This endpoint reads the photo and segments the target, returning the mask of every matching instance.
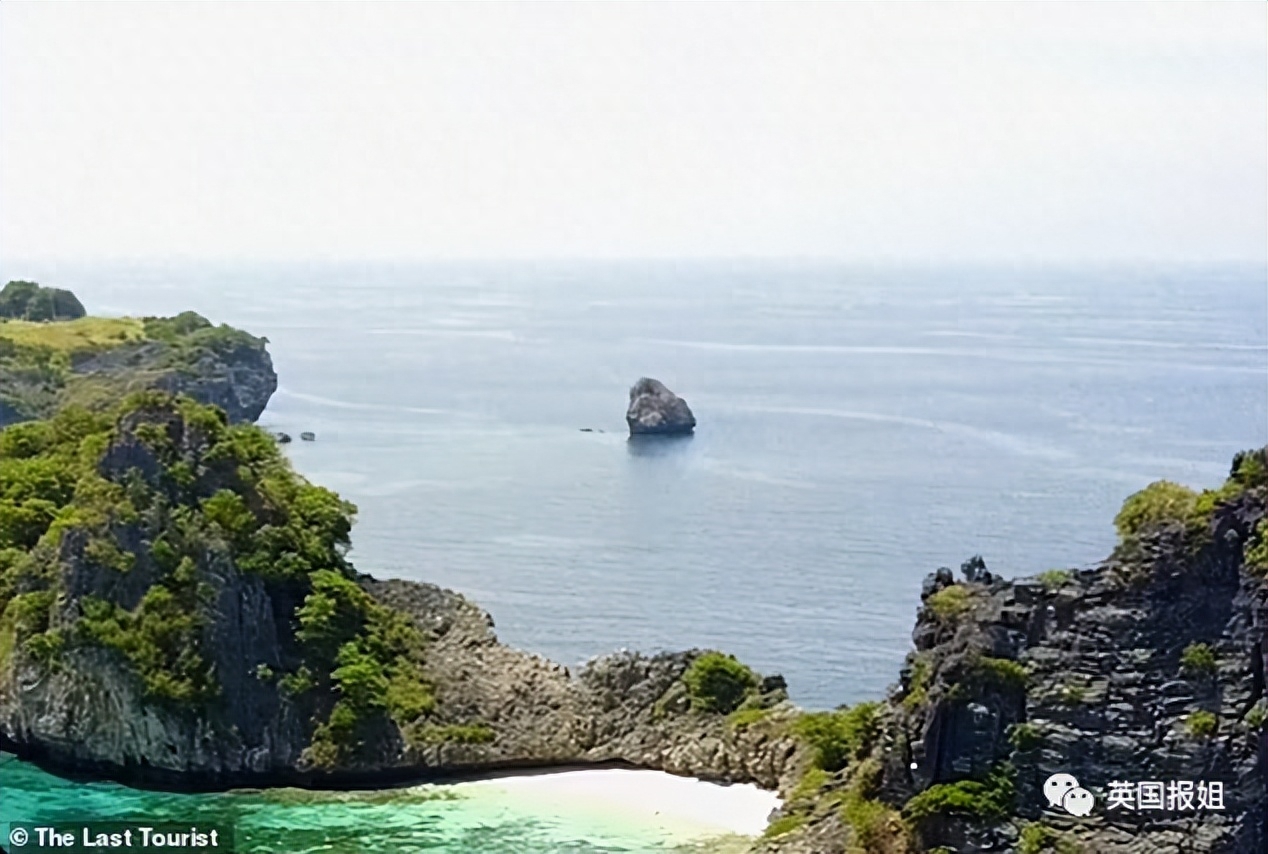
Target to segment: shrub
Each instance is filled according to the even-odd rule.
[[[1041,854],[1046,851],[1051,851],[1057,854],[1078,854],[1081,850],[1080,846],[1065,836],[1037,822],[1026,824],[1022,829],[1019,837],[1018,854]]]
[[[831,779],[829,772],[817,767],[813,767],[806,770],[789,796],[789,803],[806,802],[812,802],[816,799],[823,787],[827,785]]]
[[[1185,726],[1188,732],[1194,737],[1207,738],[1215,735],[1218,729],[1218,719],[1215,714],[1204,710],[1199,710],[1191,713],[1185,718]]]
[[[912,797],[903,808],[903,813],[909,820],[918,823],[929,817],[944,815],[959,815],[981,820],[998,820],[1006,817],[1012,813],[1015,796],[1015,786],[1011,767],[1005,764],[994,768],[983,781],[967,779],[952,783],[936,784]]]
[[[928,684],[932,674],[932,665],[927,657],[917,653],[912,661],[907,691],[902,701],[903,709],[912,710],[918,708],[928,700]]]
[[[1180,668],[1182,673],[1192,678],[1213,676],[1217,670],[1217,660],[1213,648],[1205,643],[1197,642],[1188,645],[1183,651],[1180,658]]]
[[[1072,575],[1071,571],[1066,569],[1051,569],[1038,574],[1037,579],[1042,586],[1049,592],[1053,592],[1059,589],[1069,581]]]
[[[1114,523],[1120,537],[1124,541],[1136,536],[1147,529],[1170,522],[1189,522],[1196,513],[1198,496],[1193,490],[1173,482],[1163,480],[1152,483],[1128,498],[1115,518]]]
[[[300,666],[295,672],[284,675],[279,681],[279,686],[286,695],[297,696],[315,687],[316,682],[310,669],[306,666]]]
[[[836,771],[844,768],[851,758],[860,757],[869,749],[880,731],[879,703],[870,702],[831,712],[805,713],[798,717],[792,725],[792,733],[815,749],[815,766],[826,771]]]
[[[855,842],[868,852],[906,851],[902,842],[905,832],[899,812],[881,801],[865,797],[857,792],[849,792],[845,798],[842,810],[842,817],[853,832]]]
[[[1268,575],[1268,518],[1260,521],[1254,530],[1254,536],[1250,538],[1244,547],[1244,564],[1249,571],[1262,577]]]
[[[980,656],[972,664],[970,670],[970,679],[981,686],[1005,691],[1024,690],[1029,678],[1029,673],[1025,666],[1015,661],[987,656]]]
[[[788,834],[802,827],[806,822],[808,818],[805,814],[792,814],[781,816],[770,822],[762,835],[769,839]]]
[[[414,729],[413,742],[421,744],[466,744],[471,745],[491,743],[496,735],[491,727],[483,723],[472,723],[470,724],[428,725]]]
[[[1043,738],[1040,729],[1032,723],[1024,722],[1013,725],[1009,730],[1008,737],[1010,744],[1017,750],[1023,752],[1032,750],[1043,744]]]
[[[80,638],[117,651],[131,664],[141,679],[147,694],[157,699],[186,703],[209,699],[217,693],[210,667],[198,652],[203,619],[187,608],[169,588],[157,583],[145,595],[135,610],[129,613],[114,603],[93,597],[84,597],[80,603],[82,614],[77,626]]]
[[[1244,718],[1246,725],[1253,730],[1262,729],[1268,720],[1268,705],[1261,701],[1249,709]]]
[[[971,596],[967,588],[962,585],[954,584],[934,593],[927,598],[925,603],[927,608],[940,620],[945,622],[953,620],[968,612],[971,607]]]
[[[763,708],[740,708],[728,715],[727,720],[727,724],[737,729],[742,729],[757,723],[766,718],[770,715],[770,710]]]
[[[696,658],[684,673],[682,679],[688,690],[692,708],[701,711],[727,714],[735,710],[758,685],[758,680],[753,671],[732,656],[717,652],[707,652]]]
[[[1062,704],[1069,706],[1077,706],[1085,701],[1087,693],[1087,687],[1077,684],[1068,684],[1061,688],[1058,698]]]

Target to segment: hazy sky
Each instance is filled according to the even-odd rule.
[[[173,256],[270,257],[431,257],[808,255],[868,259],[1264,259],[1268,237],[1268,45],[1265,3],[622,4],[4,4],[0,7],[0,251],[7,257]]]

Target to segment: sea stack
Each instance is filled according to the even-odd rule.
[[[642,378],[630,390],[630,401],[626,416],[631,436],[642,435],[686,435],[692,433],[696,424],[696,420],[687,403],[656,379]]]

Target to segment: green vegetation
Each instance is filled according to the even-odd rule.
[[[1218,729],[1218,719],[1215,714],[1204,710],[1200,710],[1190,713],[1185,719],[1185,728],[1193,737],[1206,738],[1215,735]]]
[[[851,830],[855,844],[849,851],[873,852],[906,851],[903,842],[907,834],[901,814],[891,806],[879,800],[864,796],[861,792],[851,791],[846,794],[842,808],[842,817]]]
[[[683,674],[682,679],[689,693],[692,709],[703,712],[729,714],[737,709],[740,705],[758,686],[758,680],[753,671],[732,656],[717,652],[706,652],[695,659]]]
[[[205,621],[193,602],[182,601],[182,594],[188,595],[188,587],[179,593],[161,584],[156,584],[148,591],[135,611],[130,613],[114,603],[87,596],[81,602],[82,615],[76,626],[80,640],[118,651],[130,662],[151,697],[180,702],[200,702],[215,696],[216,688],[209,665],[200,653],[201,630]]]
[[[1062,687],[1059,693],[1058,698],[1061,703],[1068,706],[1076,706],[1082,704],[1085,700],[1087,696],[1087,690],[1086,686],[1078,684],[1069,684]]]
[[[11,321],[0,324],[0,339],[8,342],[15,348],[41,348],[51,352],[54,357],[64,357],[105,351],[126,343],[146,340],[144,321],[132,318],[83,317],[78,319],[51,323]]]
[[[1187,523],[1194,518],[1197,507],[1198,496],[1193,490],[1173,482],[1162,480],[1150,484],[1128,498],[1115,518],[1114,523],[1121,539],[1125,541],[1134,537],[1146,530],[1171,522]]]
[[[1034,723],[1024,722],[1013,725],[1008,732],[1008,738],[1011,745],[1020,752],[1030,751],[1040,746],[1043,742],[1042,732]]]
[[[819,767],[813,767],[806,770],[796,786],[790,794],[788,799],[790,804],[800,804],[813,801],[831,780],[833,775]]]
[[[728,715],[727,724],[736,729],[742,729],[757,723],[769,717],[771,710],[764,708],[740,708]]]
[[[1191,678],[1208,678],[1216,674],[1217,668],[1217,660],[1213,648],[1205,643],[1198,642],[1188,645],[1183,651],[1180,658],[1180,668],[1182,673]]]
[[[902,701],[903,708],[910,711],[919,708],[928,700],[928,687],[932,674],[932,664],[927,655],[915,653],[912,660],[907,692]]]
[[[1244,548],[1244,564],[1249,571],[1262,577],[1268,577],[1268,518],[1260,521],[1255,529],[1254,535]]]
[[[195,313],[188,312],[173,318],[106,318],[88,317],[50,322],[18,320],[0,321],[0,423],[51,417],[58,409],[75,404],[100,413],[114,408],[128,393],[153,387],[176,388],[211,364],[223,363],[245,350],[261,351],[266,341],[226,326],[217,327]],[[71,367],[97,358],[123,347],[129,357],[97,360],[91,371],[78,372]]]
[[[1021,830],[1018,848],[1018,854],[1042,854],[1042,852],[1054,852],[1054,854],[1079,854],[1081,847],[1064,835],[1038,822],[1026,824]]]
[[[72,292],[63,289],[44,287],[29,281],[9,281],[0,292],[0,318],[39,322],[66,320],[85,316],[85,309]]]
[[[296,611],[299,627],[296,636],[305,646],[310,667],[319,674],[328,674],[329,683],[337,689],[339,698],[325,723],[316,729],[310,751],[315,766],[331,767],[351,756],[360,745],[362,732],[384,713],[402,729],[434,709],[436,702],[427,685],[419,661],[423,643],[422,635],[406,617],[375,602],[364,590],[344,574],[323,568],[311,574],[312,591]],[[294,680],[314,684],[311,672],[306,680],[297,672]],[[284,683],[286,690],[293,690],[295,683]]]
[[[1012,813],[1015,796],[1015,787],[1012,768],[1005,763],[992,770],[983,781],[968,779],[952,783],[936,784],[912,797],[903,808],[903,815],[915,824],[927,818],[940,815],[958,815],[981,820],[997,820],[1005,818]]]
[[[1072,578],[1072,572],[1067,569],[1050,569],[1038,574],[1037,579],[1042,586],[1049,592],[1054,592],[1064,586]]]
[[[830,712],[803,713],[793,722],[791,732],[815,750],[815,766],[829,772],[843,769],[851,758],[859,758],[869,750],[880,731],[880,703],[870,702]]]
[[[1025,690],[1029,675],[1025,666],[1015,661],[987,656],[977,656],[969,667],[969,681],[976,686],[991,689],[1008,691],[1013,690]]]
[[[1268,720],[1268,706],[1261,700],[1249,709],[1244,718],[1244,722],[1250,729],[1255,730],[1262,729]],[[0,656],[1,662],[4,656]]]
[[[770,839],[788,834],[804,826],[808,818],[806,814],[790,814],[781,816],[769,823],[763,834],[765,838]]]
[[[155,391],[131,395],[108,419],[72,406],[48,421],[16,424],[0,432],[0,642],[53,665],[66,650],[90,645],[114,651],[127,663],[152,700],[180,704],[204,704],[219,695],[219,684],[203,648],[204,633],[214,616],[212,602],[224,576],[210,564],[230,557],[239,572],[257,575],[288,598],[302,603],[294,611],[303,663],[278,674],[265,665],[251,666],[252,677],[277,682],[284,695],[296,698],[318,688],[334,690],[337,700],[327,719],[317,726],[310,750],[314,764],[328,767],[349,757],[373,725],[388,720],[403,728],[430,713],[436,704],[421,669],[422,635],[406,616],[378,604],[357,583],[345,558],[355,507],[296,475],[269,436],[254,426],[230,426],[222,411]],[[142,570],[155,580],[133,608],[104,592],[80,598],[75,609],[55,608],[65,561],[79,561],[101,573],[123,574]],[[188,318],[153,334],[179,336],[197,323]],[[128,467],[103,462],[116,447],[127,447]],[[136,552],[124,544],[140,542],[149,546]]]
[[[963,585],[956,584],[947,587],[929,596],[926,601],[926,606],[940,621],[950,622],[967,613],[971,608],[971,596],[969,590]]]
[[[407,736],[411,744],[419,745],[456,744],[478,745],[493,742],[495,735],[493,729],[486,724],[476,723],[472,724],[463,724],[439,725],[427,724],[407,730]]]

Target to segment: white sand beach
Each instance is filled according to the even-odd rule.
[[[497,789],[533,810],[534,814],[572,820],[585,813],[604,823],[623,823],[661,830],[667,840],[682,842],[725,835],[756,836],[765,829],[770,813],[782,804],[777,794],[748,784],[722,785],[651,770],[625,769],[586,769],[511,776],[459,784],[456,788]]]

